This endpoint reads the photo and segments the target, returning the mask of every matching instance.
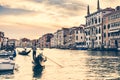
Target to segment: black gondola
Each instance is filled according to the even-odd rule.
[[[32,50],[27,51],[23,50],[25,51],[21,51],[21,52],[19,51],[17,52],[21,55],[28,55],[31,51]]]

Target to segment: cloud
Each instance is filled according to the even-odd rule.
[[[45,4],[49,6],[54,6],[58,8],[59,10],[59,8],[63,8],[69,10],[75,10],[73,11],[84,9],[86,8],[86,4],[82,2],[78,1],[70,0],[31,0],[31,1],[39,3],[41,3]]]
[[[0,6],[0,15],[12,15],[10,14],[14,15],[18,15],[22,14],[31,13],[33,11],[21,9],[14,8],[10,8],[2,6]]]
[[[0,17],[0,30],[2,30],[10,36],[13,36],[12,33],[14,34],[14,33],[18,34],[16,36],[14,35],[16,37],[20,36],[21,37],[27,35],[31,38],[33,35],[34,38],[33,33],[34,35],[38,34],[41,35],[46,33],[49,32],[54,32],[58,29],[60,29],[63,27],[67,27],[78,26],[85,23],[85,17],[87,13],[87,6],[89,3],[90,7],[90,11],[91,13],[96,11],[97,9],[97,0],[11,0],[0,0],[0,5],[1,3],[0,10],[0,15],[3,15],[1,16]],[[112,0],[100,0],[100,4],[101,8],[103,8],[110,7],[110,6],[115,8],[115,6],[120,4],[120,0],[115,0],[113,4]],[[18,27],[17,28],[17,29],[14,28]],[[32,36],[30,36],[31,34]]]

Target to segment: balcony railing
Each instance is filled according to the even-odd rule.
[[[120,36],[111,36],[110,39],[120,39]]]

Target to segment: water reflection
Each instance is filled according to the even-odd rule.
[[[118,51],[88,51],[87,54],[91,56],[120,56],[120,52]]]
[[[44,49],[43,52],[46,56],[59,64],[63,66],[62,68],[48,59],[45,63],[45,69],[38,66],[34,66],[32,63],[32,53],[31,53],[27,56],[17,55],[16,60],[15,58],[15,62],[18,66],[15,71],[14,69],[14,74],[7,75],[9,74],[4,75],[0,75],[0,80],[10,79],[11,80],[47,80],[120,80],[120,52],[116,52],[110,51],[111,52],[101,51],[83,51],[69,50],[51,49]],[[39,50],[38,53],[39,55]]]
[[[6,72],[0,72],[0,80],[11,79],[13,79],[13,72],[12,71],[8,71]]]
[[[9,75],[13,75],[13,71],[2,71],[0,72],[0,76],[3,75],[7,75],[5,74]]]
[[[36,78],[41,78],[43,69],[45,68],[37,65],[35,67],[35,64],[32,68],[33,72],[33,77]]]
[[[85,66],[89,68],[89,69],[87,77],[91,78],[94,79],[92,78],[97,79],[109,79],[119,77],[120,75],[119,76],[120,70],[120,56],[119,58],[120,54],[119,52],[113,52],[115,53],[111,52],[91,52],[88,54],[92,56],[91,57],[87,59],[87,64],[86,62],[87,65]]]

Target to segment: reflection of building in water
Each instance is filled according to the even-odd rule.
[[[116,8],[112,13],[105,15],[103,21],[104,19],[103,24],[104,26],[103,27],[104,35],[103,33],[104,38],[104,42],[105,48],[120,48],[120,6],[117,6]]]

